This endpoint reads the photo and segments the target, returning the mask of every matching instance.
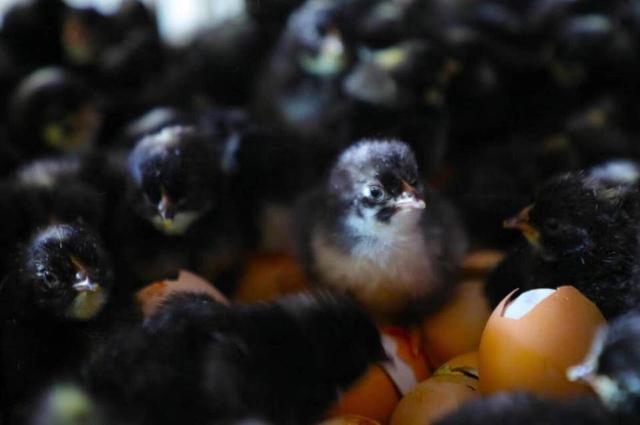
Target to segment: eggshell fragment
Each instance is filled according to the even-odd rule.
[[[422,326],[423,349],[429,359],[432,367],[436,368],[449,359],[468,352],[477,350],[483,330],[491,312],[484,294],[484,283],[478,280],[470,280],[461,283],[454,298],[437,313],[424,319]]]
[[[266,301],[287,294],[298,292],[309,289],[309,283],[303,271],[293,258],[287,255],[271,254],[265,254],[252,257],[248,260],[245,271],[240,279],[232,298],[238,301],[247,302]]]
[[[390,425],[430,425],[452,411],[468,400],[479,397],[478,382],[476,378],[457,372],[449,372],[437,373],[432,377],[420,383],[400,401],[391,419]]]
[[[179,274],[176,280],[171,280],[167,279],[147,285],[136,293],[135,298],[144,316],[148,317],[154,313],[161,304],[169,295],[180,292],[201,293],[208,294],[214,299],[222,303],[228,303],[227,299],[210,282],[195,274],[185,270],[180,270]]]
[[[426,359],[421,351],[419,330],[394,327],[385,327],[381,329],[382,342],[389,360],[371,367],[363,377],[345,393],[334,407],[329,411],[329,416],[352,415],[358,415],[373,419],[383,424],[387,424],[403,392],[409,392],[421,381],[427,378],[430,372],[428,368]]]
[[[543,395],[563,397],[585,393],[589,390],[586,385],[569,382],[566,377],[567,368],[580,362],[588,351],[593,337],[600,326],[604,324],[605,320],[598,308],[575,288],[570,286],[563,286],[541,298],[533,300],[523,312],[507,311],[512,299],[513,293],[506,297],[493,312],[482,335],[479,352],[479,372],[481,377],[480,386],[482,392],[486,394],[502,391],[525,390]],[[520,319],[511,319],[504,315],[511,315]]]

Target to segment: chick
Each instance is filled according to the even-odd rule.
[[[230,306],[220,304],[203,295],[184,294],[170,298],[160,310],[141,325],[116,336],[97,353],[85,372],[85,387],[99,400],[110,406],[108,411],[142,424],[207,423],[252,417],[264,418],[279,424],[313,424],[336,397],[339,389],[343,389],[364,372],[369,362],[382,358],[382,350],[378,332],[366,314],[350,300],[325,294],[302,294],[267,303]]]
[[[375,316],[384,321],[413,316],[439,304],[452,287],[459,266],[466,249],[466,236],[460,224],[455,209],[435,193],[424,187],[413,153],[407,145],[399,141],[363,140],[345,150],[334,164],[324,185],[301,199],[296,216],[296,234],[300,257],[312,279],[322,286],[351,294]]]
[[[609,184],[606,180],[591,177],[582,172],[577,172],[554,177],[542,185],[538,190],[533,204],[505,223],[506,227],[520,230],[528,241],[527,245],[521,244],[492,272],[487,282],[487,289],[490,300],[494,305],[514,288],[525,290],[541,287],[553,287],[565,284],[573,285],[598,306],[607,318],[613,317],[640,304],[640,287],[637,283],[637,266],[638,232],[637,228],[638,192],[634,185]]]
[[[7,418],[22,418],[24,404],[55,376],[78,368],[102,325],[101,321],[113,282],[113,273],[110,261],[99,237],[86,227],[79,224],[57,224],[39,230],[24,247],[14,271],[5,277],[0,288],[0,314],[2,329],[2,347],[0,351],[2,371],[2,404]]]
[[[98,107],[96,95],[86,85],[73,75],[62,69],[50,67],[38,70],[24,78],[17,87],[12,97],[9,114],[9,133],[11,142],[20,150],[30,157],[59,152],[87,152],[96,139],[100,126],[102,115]]]
[[[213,147],[193,130],[187,128],[173,127],[167,128],[156,134],[141,140],[129,155],[128,166],[134,193],[133,206],[138,215],[148,220],[160,231],[168,235],[183,234],[210,209],[216,206],[219,201],[216,197],[215,186],[220,183],[219,174],[216,169]]]
[[[230,194],[234,207],[242,223],[244,236],[254,249],[273,252],[292,252],[292,243],[289,224],[291,220],[293,206],[299,194],[317,182],[318,170],[303,159],[308,154],[300,143],[274,128],[257,124],[252,116],[242,109],[207,108],[197,113],[198,127],[214,140],[220,152],[220,166],[229,182]]]
[[[501,393],[490,397],[471,401],[436,422],[437,425],[491,425],[495,424],[508,425],[518,425],[522,424],[533,425],[560,425],[564,424],[597,425],[616,424],[602,405],[596,400],[589,398],[566,401],[562,401],[546,399],[525,393]]]
[[[236,252],[241,243],[233,211],[227,197],[228,189],[226,180],[220,168],[219,157],[215,144],[203,133],[195,128],[177,126],[164,128],[159,132],[140,139],[127,158],[127,184],[126,193],[118,209],[110,241],[113,251],[117,252],[118,268],[123,269],[122,276],[131,276],[136,287],[167,276],[181,268],[189,268],[209,277]]]
[[[637,340],[640,335],[640,313],[636,310],[612,320],[609,325],[601,329],[594,339],[592,347],[583,363],[568,370],[568,377],[573,380],[579,380],[588,382],[606,406],[624,423],[634,423],[640,410],[640,390],[638,368],[640,361],[640,347]]]

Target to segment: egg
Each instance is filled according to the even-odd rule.
[[[269,300],[283,295],[301,291],[309,288],[309,284],[303,271],[291,256],[277,254],[265,254],[253,256],[249,259],[236,287],[232,298],[238,301],[251,302]]]
[[[152,315],[166,298],[172,294],[180,292],[203,293],[209,295],[216,300],[222,303],[228,302],[224,295],[215,288],[210,282],[195,274],[185,270],[180,270],[177,279],[173,280],[167,279],[153,283],[144,287],[136,293],[135,299],[141,311],[145,317]]]
[[[383,424],[387,424],[402,395],[412,390],[418,383],[429,376],[429,371],[426,359],[421,351],[419,330],[393,327],[386,327],[381,329],[382,342],[389,360],[370,367],[363,377],[352,386],[329,411],[328,417],[351,415],[358,415],[373,419]]]
[[[320,423],[319,425],[380,425],[380,423],[374,420],[364,417],[356,415],[347,415],[345,416],[337,417],[329,419]]]
[[[435,422],[467,401],[479,397],[478,379],[471,374],[458,371],[452,371],[446,367],[435,372],[433,376],[419,384],[401,400],[392,416],[390,425],[428,425]]]
[[[556,396],[561,397],[581,394],[588,391],[587,386],[577,383],[569,382],[566,377],[567,368],[580,362],[589,350],[592,339],[599,327],[605,323],[605,319],[597,307],[572,286],[563,286],[556,289],[539,289],[528,291],[513,300],[513,293],[504,298],[492,314],[482,335],[479,351],[480,390],[486,394],[502,391],[525,390],[547,396]]]
[[[484,295],[484,283],[478,280],[469,280],[461,283],[458,288],[455,297],[437,313],[424,319],[421,327],[423,348],[433,368],[437,368],[449,359],[468,352],[477,350],[483,330],[491,312],[488,302]]]

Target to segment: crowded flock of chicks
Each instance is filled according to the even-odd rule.
[[[31,0],[16,3],[4,16],[0,36],[0,423],[45,425],[116,424],[392,424],[635,424],[640,410],[640,245],[637,224],[640,218],[637,76],[640,65],[640,1],[547,0],[507,1],[364,0],[246,1],[246,10],[202,32],[187,46],[171,47],[161,41],[153,13],[138,1],[125,1],[114,15],[69,7],[60,0]]]

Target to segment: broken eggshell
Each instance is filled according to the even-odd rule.
[[[579,383],[569,382],[566,377],[566,368],[580,362],[589,350],[593,336],[605,320],[598,308],[575,288],[570,286],[561,286],[557,290],[547,289],[540,289],[528,291],[513,300],[513,292],[504,298],[491,315],[482,335],[479,351],[479,373],[481,377],[480,388],[484,394],[506,391],[524,390],[543,395],[561,397],[582,394],[588,391],[588,387]]]

